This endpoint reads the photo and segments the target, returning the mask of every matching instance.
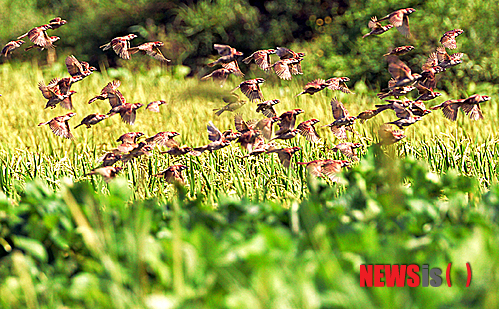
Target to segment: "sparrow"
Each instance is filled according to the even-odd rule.
[[[399,32],[403,35],[407,37],[410,37],[409,21],[408,15],[409,15],[417,10],[411,8],[408,8],[404,9],[400,9],[391,13],[384,17],[380,19],[379,18],[379,22],[386,20],[389,20],[392,25],[396,27]]]
[[[247,101],[241,100],[240,100],[238,95],[231,93],[231,96],[225,96],[222,98],[225,103],[227,103],[225,106],[219,109],[213,109],[213,110],[217,116],[220,116],[224,111],[228,111],[232,112],[240,108],[247,103]]]
[[[422,119],[422,117],[420,116],[415,116],[411,114],[412,115],[406,118],[401,118],[395,121],[390,122],[387,124],[392,124],[397,125],[400,129],[404,129],[403,128],[411,125]]]
[[[228,141],[224,139],[222,134],[218,128],[217,129],[213,123],[210,120],[207,126],[207,127],[209,139],[211,141],[208,145],[194,148],[194,151],[198,152],[200,154],[207,150],[211,152],[215,151],[228,146],[229,144],[230,146],[230,141]]]
[[[446,70],[439,65],[437,54],[436,52],[432,52],[422,67],[422,71],[421,76],[423,77],[419,80],[419,84],[427,88],[431,89],[436,87],[436,80],[435,75],[442,72]]]
[[[432,112],[430,111],[432,110],[427,110],[426,107],[422,101],[412,101],[410,105],[409,110],[416,116],[424,116]]]
[[[242,93],[246,95],[250,100],[252,102],[256,100],[258,100],[263,101],[264,99],[263,94],[261,90],[259,85],[265,82],[266,81],[262,78],[258,78],[254,79],[248,80],[241,82],[238,86],[231,90],[231,92],[233,92],[239,88],[240,88]]]
[[[457,47],[456,37],[462,34],[464,31],[460,29],[456,29],[445,32],[443,36],[441,37],[440,42],[444,47],[451,49],[456,49]]]
[[[369,37],[367,36],[374,35],[379,35],[389,30],[394,26],[390,24],[384,26],[378,21],[376,16],[373,17],[371,17],[371,19],[368,24],[368,26],[371,30],[370,32],[362,36],[364,37],[361,38]]]
[[[122,156],[121,161],[123,162],[127,162],[133,159],[143,155],[152,156],[151,151],[152,151],[154,147],[155,146],[144,142],[140,142],[136,147],[129,151],[129,153]]]
[[[124,59],[130,59],[130,55],[128,51],[130,47],[130,40],[131,40],[137,37],[138,36],[134,34],[130,34],[126,36],[113,38],[110,42],[98,47],[104,50],[103,51],[110,49],[111,47],[118,56]]]
[[[445,117],[452,121],[456,121],[457,117],[458,109],[461,107],[465,114],[471,118],[469,119],[476,120],[483,119],[483,115],[480,108],[479,104],[491,99],[491,97],[484,95],[485,96],[475,94],[465,99],[452,100],[448,100],[438,105],[431,107],[432,110],[442,109],[443,113]]]
[[[379,112],[379,110],[377,109],[373,109],[371,110],[367,110],[358,114],[356,118],[359,119],[361,124],[377,115]]]
[[[243,158],[247,158],[247,157],[260,155],[272,150],[275,149],[275,145],[272,143],[265,143],[265,139],[260,136],[255,142],[253,149],[249,153],[242,157]]]
[[[424,86],[419,83],[417,83],[416,86],[416,88],[418,91],[419,96],[414,100],[416,101],[420,101],[418,100],[424,101],[428,101],[436,98],[442,95],[440,94],[442,93],[435,92],[430,88],[428,88]]]
[[[255,52],[248,57],[242,60],[244,64],[248,64],[253,60],[254,60],[258,67],[263,70],[266,71],[270,70],[271,64],[270,55],[276,53],[276,49],[268,49],[266,50],[259,50]]]
[[[398,56],[403,55],[411,51],[416,47],[413,46],[400,46],[402,47],[398,47],[394,48],[387,53],[382,56],[396,55]]]
[[[272,153],[277,153],[280,161],[283,166],[287,169],[290,167],[291,163],[291,159],[292,155],[298,151],[302,150],[301,149],[300,147],[291,147],[291,148],[271,149],[266,152],[267,154]]]
[[[237,140],[241,135],[241,133],[233,130],[231,129],[230,129],[223,132],[222,131],[222,135],[224,139],[230,142]]]
[[[278,117],[270,117],[272,118],[267,118],[263,119],[256,123],[255,128],[255,129],[259,130],[261,134],[265,139],[269,140],[272,138],[273,132],[273,124],[280,120],[280,118]]]
[[[357,160],[358,160],[358,158],[354,151],[354,149],[359,148],[364,146],[360,143],[343,142],[335,146],[335,147],[331,149],[336,152],[339,151],[344,155],[350,159]]]
[[[163,100],[158,100],[160,101],[154,101],[147,104],[146,109],[153,112],[159,113],[159,106],[160,106],[167,103],[167,102]]]
[[[304,113],[304,110],[300,109],[294,109],[281,114],[279,117],[280,122],[278,124],[280,129],[276,132],[276,135],[280,135],[288,131],[289,131],[293,130],[296,122],[296,119],[297,115]]]
[[[448,68],[449,67],[455,66],[462,63],[462,59],[461,58],[465,55],[462,53],[455,53],[451,55],[449,55],[446,51],[444,47],[438,47],[437,50],[436,54],[438,62],[438,65],[444,69]]]
[[[146,139],[145,140],[146,143],[151,144],[156,144],[161,146],[165,146],[169,148],[175,147],[175,146],[179,147],[178,143],[172,139],[180,134],[176,132],[171,132],[165,131],[167,132],[160,132],[153,136]]]
[[[305,53],[303,52],[299,52],[297,53],[287,48],[281,47],[277,47],[276,50],[276,55],[279,56],[280,60],[289,59],[296,59],[305,57]],[[301,66],[301,59],[300,62],[296,63],[291,63],[289,69],[292,75],[303,74],[303,72]]]
[[[276,136],[270,140],[280,139],[283,140],[291,139],[295,137],[301,131],[298,129],[294,129],[292,130],[288,130],[290,131],[283,132],[280,134],[276,134]]]
[[[136,143],[138,139],[144,135],[144,133],[140,132],[129,132],[131,133],[126,133],[122,135],[116,140],[117,142],[128,143]]]
[[[353,94],[354,93],[350,91],[345,83],[346,82],[350,80],[348,77],[341,77],[337,78],[331,78],[327,80],[326,79],[327,87],[327,88],[334,91],[335,90],[339,90],[345,93],[349,94]]]
[[[17,40],[21,40],[23,38],[28,36],[29,40],[33,42],[35,46],[42,48],[53,48],[52,41],[48,35],[47,36],[46,30],[51,29],[50,25],[46,24],[46,25],[39,26],[32,29],[26,33],[18,37]]]
[[[168,62],[172,61],[164,57],[159,48],[159,47],[164,46],[164,43],[159,41],[155,41],[157,42],[150,42],[144,43],[136,47],[129,47],[128,50],[129,55],[132,55],[138,52],[140,52],[145,55],[147,55],[157,60],[164,62]]]
[[[187,154],[196,155],[196,154],[192,148],[190,147],[185,146],[181,147],[177,146],[175,146],[164,152],[159,152],[162,154],[168,154],[174,156],[179,156]]]
[[[243,120],[241,115],[238,114],[234,117],[236,129],[241,134],[237,140],[237,144],[238,143],[250,153],[253,149],[258,137],[262,135],[262,134],[259,130],[255,130],[255,124],[248,124]]]
[[[380,139],[379,145],[390,145],[395,143],[401,140],[407,136],[404,135],[404,131],[400,130],[393,130],[392,126],[391,126],[387,124],[382,124],[384,125],[381,125],[378,131],[379,141]]]
[[[95,113],[87,116],[80,121],[82,122],[73,128],[75,129],[79,127],[79,126],[86,125],[87,128],[90,128],[92,124],[93,125],[94,125],[108,118],[110,116],[101,114]]]
[[[357,118],[355,116],[351,116],[342,103],[335,98],[333,98],[331,102],[332,112],[335,119],[333,123],[323,126],[324,127],[329,127],[330,129],[337,138],[343,139],[347,138],[346,130],[353,131],[352,127],[354,122]]]
[[[50,120],[50,121],[39,123],[38,126],[44,125],[48,124],[50,128],[55,135],[60,136],[67,139],[72,139],[73,135],[71,134],[70,129],[68,122],[70,118],[77,114],[71,112],[65,115],[56,117]]]
[[[117,80],[115,81],[110,82],[102,89],[100,94],[96,96],[89,100],[88,104],[90,104],[96,101],[97,100],[104,100],[109,99],[109,102],[112,108],[121,105],[126,101],[122,94],[121,93],[117,88],[121,85],[120,81]]]
[[[303,94],[308,94],[312,95],[328,87],[329,84],[324,80],[322,79],[317,79],[313,81],[306,84],[303,89],[305,89],[294,97],[297,97]]]
[[[40,50],[40,51],[45,49],[46,48],[52,48],[56,47],[52,44],[55,42],[59,40],[61,38],[57,36],[47,36],[45,46],[43,46],[35,44],[24,49],[26,51],[28,51],[34,48],[36,48]]]
[[[157,174],[153,175],[155,177],[161,177],[169,183],[173,183],[178,182],[185,185],[185,181],[181,172],[186,169],[187,169],[187,166],[183,165],[172,165],[174,166],[170,166],[165,170]]]
[[[106,183],[110,181],[112,179],[116,177],[116,176],[122,169],[121,167],[107,166],[103,166],[105,167],[101,167],[94,169],[90,172],[84,175],[87,176],[94,175],[98,174],[102,176],[104,179]]]
[[[392,79],[388,82],[388,87],[389,91],[387,92],[381,92],[377,94],[378,98],[383,99],[390,96],[395,96],[393,97],[398,98],[412,91],[412,90],[417,89],[413,86],[409,86],[397,87],[394,85],[396,84],[396,80]]]
[[[120,161],[122,157],[120,154],[116,154],[112,152],[108,152],[98,159],[98,161],[102,162],[102,163],[101,167],[110,166],[114,165],[116,162]]]
[[[271,66],[274,70],[274,71],[280,79],[286,80],[290,80],[292,79],[292,75],[301,74],[297,69],[294,69],[300,64],[303,59],[304,58],[290,58],[288,59],[283,59],[276,62]]]
[[[89,63],[84,61],[79,61],[72,55],[71,55],[66,58],[65,63],[69,74],[70,74],[72,78],[72,82],[76,82],[82,80],[83,78],[88,76],[98,69],[94,67],[89,65]]]
[[[208,64],[209,67],[213,67],[217,64],[226,64],[235,61],[238,56],[242,56],[243,54],[244,53],[238,51],[234,48],[233,48],[228,45],[218,44],[214,44],[214,47],[217,51],[221,57],[215,61]]]
[[[311,119],[300,123],[297,127],[297,128],[302,136],[303,136],[309,141],[313,143],[317,143],[320,141],[320,137],[317,132],[314,126],[315,124],[319,122],[319,120],[315,119]]]
[[[422,76],[416,73],[412,74],[411,69],[396,56],[391,55],[386,58],[389,64],[388,70],[391,75],[395,81],[395,87],[401,87],[406,86],[422,78]]]
[[[136,110],[143,106],[143,104],[139,103],[124,103],[124,104],[113,107],[108,113],[109,116],[112,116],[116,114],[120,114],[122,121],[131,125],[135,124],[136,114]]]
[[[1,52],[4,57],[6,57],[10,54],[16,49],[20,47],[21,45],[25,43],[23,40],[17,40],[15,41],[11,41],[6,44],[3,48]]]
[[[202,77],[201,80],[206,80],[210,78],[214,81],[218,82],[221,88],[222,87],[223,87],[229,75],[236,72],[236,69],[232,68],[221,68],[214,71]]]
[[[54,30],[66,24],[67,22],[65,19],[64,21],[61,17],[57,17],[49,21],[49,23],[50,29]]]
[[[306,165],[307,169],[308,169],[309,173],[316,177],[328,177],[332,182],[336,182],[340,179],[335,175],[340,172],[342,167],[348,167],[351,163],[345,160],[333,160],[330,159],[326,160],[316,160],[308,162],[296,162],[297,164],[302,165]]]
[[[42,93],[42,94],[48,101],[45,108],[52,107],[50,108],[55,108],[57,104],[61,103],[62,107],[66,109],[72,109],[72,104],[70,99],[67,99],[77,92],[71,90],[63,94],[62,94],[60,89],[58,85],[59,79],[52,79],[48,85],[45,85],[44,82],[39,82],[38,87]]]
[[[276,117],[277,115],[275,110],[273,106],[281,102],[280,101],[279,99],[273,99],[275,100],[270,100],[262,102],[263,103],[258,103],[257,106],[256,113],[260,112],[265,116],[269,118]]]

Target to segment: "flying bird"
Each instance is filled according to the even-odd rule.
[[[308,162],[296,162],[297,164],[302,165],[306,165],[307,169],[308,169],[309,173],[316,177],[325,177],[329,178],[332,182],[336,182],[340,179],[335,175],[340,172],[342,167],[348,167],[351,163],[345,160],[333,160],[327,159],[329,160],[315,160]]]
[[[6,44],[3,48],[1,52],[4,57],[6,57],[10,54],[16,49],[20,47],[21,45],[25,43],[23,40],[17,40],[15,41],[11,41]]]
[[[276,50],[272,49],[269,49],[265,50],[259,50],[255,52],[248,57],[242,60],[245,64],[249,64],[252,60],[254,60],[258,67],[263,70],[266,71],[270,70],[271,64],[270,55],[276,53]]]
[[[100,48],[104,51],[109,49],[112,48],[116,54],[120,57],[124,59],[130,59],[130,52],[129,54],[130,42],[131,40],[137,37],[138,36],[134,34],[130,34],[126,36],[113,38],[110,42],[103,45],[98,48]]]
[[[299,147],[289,147],[291,148],[272,149],[267,151],[268,154],[273,153],[277,153],[280,161],[283,166],[288,170],[291,164],[291,159],[294,153],[301,150],[301,148]]]
[[[110,116],[97,113],[95,113],[87,116],[80,121],[82,122],[73,128],[75,129],[79,127],[79,126],[86,125],[87,128],[90,128],[91,126],[96,124],[108,118]]]
[[[97,174],[103,177],[106,183],[115,178],[116,176],[122,169],[121,167],[109,166],[105,166],[103,167],[99,167],[84,175],[86,176],[95,175]]]
[[[241,92],[247,96],[250,100],[252,102],[256,100],[263,101],[264,99],[263,94],[261,90],[259,85],[265,82],[266,81],[262,78],[257,78],[255,79],[247,80],[240,83],[238,86],[231,90],[231,92],[233,92],[238,89],[241,89]]]
[[[314,126],[320,121],[316,119],[311,119],[300,123],[297,127],[297,128],[302,136],[303,136],[309,141],[313,143],[317,143],[320,141],[320,137],[316,130]]]
[[[464,31],[461,29],[456,29],[445,32],[443,36],[441,37],[440,42],[443,46],[449,49],[455,49],[457,48],[457,44],[456,40],[457,36],[461,35]]]
[[[361,38],[365,38],[372,35],[379,35],[393,28],[393,25],[389,24],[385,26],[384,26],[378,21],[376,16],[372,17],[368,24],[368,26],[371,30],[370,32],[362,36],[364,37]]]
[[[183,176],[182,173],[183,170],[187,169],[187,166],[183,165],[179,164],[181,165],[176,165],[170,166],[165,170],[157,174],[153,175],[155,177],[161,177],[169,183],[173,183],[178,182],[185,185],[185,181]]]
[[[409,19],[408,15],[409,15],[417,10],[411,8],[407,8],[405,9],[401,9],[397,10],[378,20],[380,22],[385,20],[389,20],[390,23],[403,35],[407,37],[410,37]]]
[[[277,115],[275,110],[273,106],[281,102],[280,101],[279,99],[273,99],[275,100],[270,100],[262,102],[263,103],[258,103],[257,106],[256,113],[260,112],[265,116],[269,118],[276,117]]]
[[[213,109],[213,110],[217,116],[220,116],[224,111],[228,111],[232,112],[240,108],[248,102],[244,100],[240,100],[238,95],[231,93],[231,96],[225,96],[222,98],[225,103],[228,103],[223,107],[218,109]]]
[[[153,112],[159,113],[159,106],[160,106],[167,103],[167,102],[163,100],[158,100],[160,101],[154,101],[147,104],[146,109]]]
[[[50,128],[55,135],[60,136],[67,139],[72,139],[73,135],[71,134],[70,129],[68,122],[70,118],[77,114],[71,112],[67,114],[66,115],[58,116],[46,122],[39,123],[38,126],[40,126],[48,124]]]
[[[147,55],[157,60],[164,62],[168,62],[172,61],[168,59],[161,53],[159,47],[164,46],[164,43],[159,41],[155,41],[157,42],[150,42],[144,43],[136,47],[129,47],[128,50],[129,55],[132,55],[136,53],[140,52],[145,55]]]

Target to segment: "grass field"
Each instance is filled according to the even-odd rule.
[[[81,127],[73,131],[74,140],[65,140],[52,134],[49,128],[37,124],[68,112],[58,107],[53,110],[42,110],[46,103],[36,85],[40,81],[68,75],[61,64],[43,68],[27,64],[12,67],[7,64],[0,66],[0,141],[0,185],[5,194],[0,199],[1,244],[4,263],[0,263],[0,305],[6,308],[386,308],[498,307],[497,205],[499,200],[496,165],[498,156],[496,86],[470,84],[467,89],[454,89],[429,105],[478,93],[493,96],[482,108],[486,120],[473,122],[461,114],[455,123],[446,120],[440,112],[434,112],[406,130],[407,139],[382,150],[385,156],[368,147],[377,141],[376,131],[383,122],[395,120],[393,113],[385,112],[355,128],[362,137],[353,139],[364,144],[360,162],[344,174],[341,186],[309,178],[305,168],[284,169],[274,154],[243,160],[244,151],[235,144],[213,154],[175,159],[161,154],[155,149],[152,157],[142,157],[124,165],[120,178],[108,185],[98,177],[83,176],[98,165],[97,158],[117,145],[115,141],[123,132],[142,131],[149,137],[160,131],[176,131],[182,134],[175,139],[185,145],[198,146],[208,144],[206,125],[211,119],[220,130],[234,128],[233,114],[213,115],[213,109],[224,105],[220,95],[238,84],[239,80],[231,78],[223,90],[193,78],[180,78],[164,67],[134,73],[123,68],[97,72],[72,87],[78,93],[73,96],[76,115],[70,122],[72,128],[86,115],[97,112],[107,113],[110,105],[103,101],[87,104],[112,79],[122,80],[120,90],[129,102],[167,101],[158,114],[140,108],[135,126],[126,125],[115,116],[89,129]],[[336,95],[354,115],[381,102],[364,84],[349,85],[355,93],[350,95],[327,90],[312,96],[294,97],[308,81],[297,77],[288,83],[269,76],[262,89],[266,99],[279,99],[278,114],[297,107],[306,110],[297,121],[316,118],[324,125],[333,122],[329,102]],[[358,288],[359,263],[399,264],[404,263],[432,264],[444,269],[448,262],[454,262],[453,287],[372,289]],[[327,149],[340,142],[327,130],[321,129],[322,144],[313,145],[301,137],[278,144],[303,147],[295,158],[300,161],[342,156]],[[171,164],[187,164],[185,189],[164,183],[152,176]],[[239,109],[245,119],[260,118],[251,102]],[[472,287],[466,288],[465,262],[471,262],[474,273]],[[254,71],[248,77],[266,77],[262,71]]]

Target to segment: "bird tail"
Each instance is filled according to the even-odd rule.
[[[209,74],[204,76],[199,80],[206,80],[210,78],[211,76],[212,78],[212,73]]]
[[[215,66],[217,61],[213,62],[207,64],[208,67],[211,67]]]
[[[36,45],[32,45],[32,46],[25,48],[25,51],[28,51],[36,47]]]
[[[128,48],[128,53],[131,55],[136,53],[140,51],[138,47],[131,47],[133,48]]]
[[[98,48],[102,48],[104,51],[109,49],[110,47],[111,49],[112,44],[111,46],[111,42],[108,43],[103,45]]]
[[[296,95],[295,97],[297,97],[301,95],[306,93],[307,92],[303,91],[302,92]]]
[[[220,109],[213,109],[213,111],[217,111],[214,113],[218,116],[219,116],[226,110],[222,108]]]
[[[79,124],[73,128],[75,129],[84,124],[82,123]]]
[[[40,126],[48,124],[50,121],[46,121],[48,122],[43,122],[38,124],[38,126]]]

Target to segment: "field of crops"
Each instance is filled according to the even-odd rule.
[[[120,177],[107,185],[100,177],[84,175],[99,165],[96,159],[119,144],[115,140],[125,132],[140,131],[149,137],[160,131],[176,131],[181,145],[198,146],[208,144],[206,125],[211,120],[221,130],[234,128],[234,113],[227,112],[218,117],[212,111],[224,105],[221,97],[240,82],[232,76],[222,89],[209,82],[183,77],[182,68],[155,67],[149,70],[110,69],[98,71],[72,87],[76,116],[69,122],[72,128],[88,113],[107,113],[110,105],[104,101],[87,104],[110,80],[121,80],[120,90],[129,102],[167,101],[158,114],[140,108],[135,125],[126,125],[116,116],[87,129],[83,127],[73,130],[75,138],[70,141],[53,135],[48,127],[36,125],[67,112],[60,107],[44,110],[45,101],[36,85],[67,74],[61,58],[54,66],[41,68],[31,63],[0,66],[0,185],[3,192],[0,203],[0,243],[2,259],[0,266],[0,306],[7,308],[243,308],[424,308],[461,307],[491,308],[499,306],[497,263],[499,259],[497,229],[499,194],[496,168],[499,151],[496,140],[498,126],[497,85],[469,83],[466,89],[455,89],[434,101],[441,102],[478,93],[493,96],[482,108],[485,120],[473,122],[461,113],[454,124],[437,110],[406,130],[407,138],[396,145],[380,148],[371,146],[378,141],[377,130],[382,123],[396,119],[393,113],[385,112],[363,124],[354,124],[360,135],[351,139],[363,144],[359,161],[341,175],[340,185],[311,177],[303,166],[284,169],[274,154],[242,159],[246,151],[235,144],[213,153],[175,158],[159,153],[162,149],[124,164]],[[297,120],[318,118],[321,126],[333,122],[330,101],[335,95],[353,115],[381,102],[361,81],[350,87],[355,95],[327,90],[312,96],[294,97],[308,81],[299,76],[288,82],[255,70],[246,76],[267,78],[261,89],[266,99],[279,99],[278,114],[297,107],[306,111]],[[359,288],[359,264],[429,264],[443,269],[451,261],[453,286],[436,288]],[[318,129],[323,141],[315,146],[300,136],[277,144],[302,147],[293,160],[306,161],[322,158],[346,159],[329,149],[340,141],[326,128]],[[177,187],[150,176],[173,164],[186,164],[186,187]],[[254,103],[248,103],[239,110],[245,119],[260,118]],[[473,267],[473,282],[466,289],[466,261]],[[443,73],[452,79],[453,69]]]

